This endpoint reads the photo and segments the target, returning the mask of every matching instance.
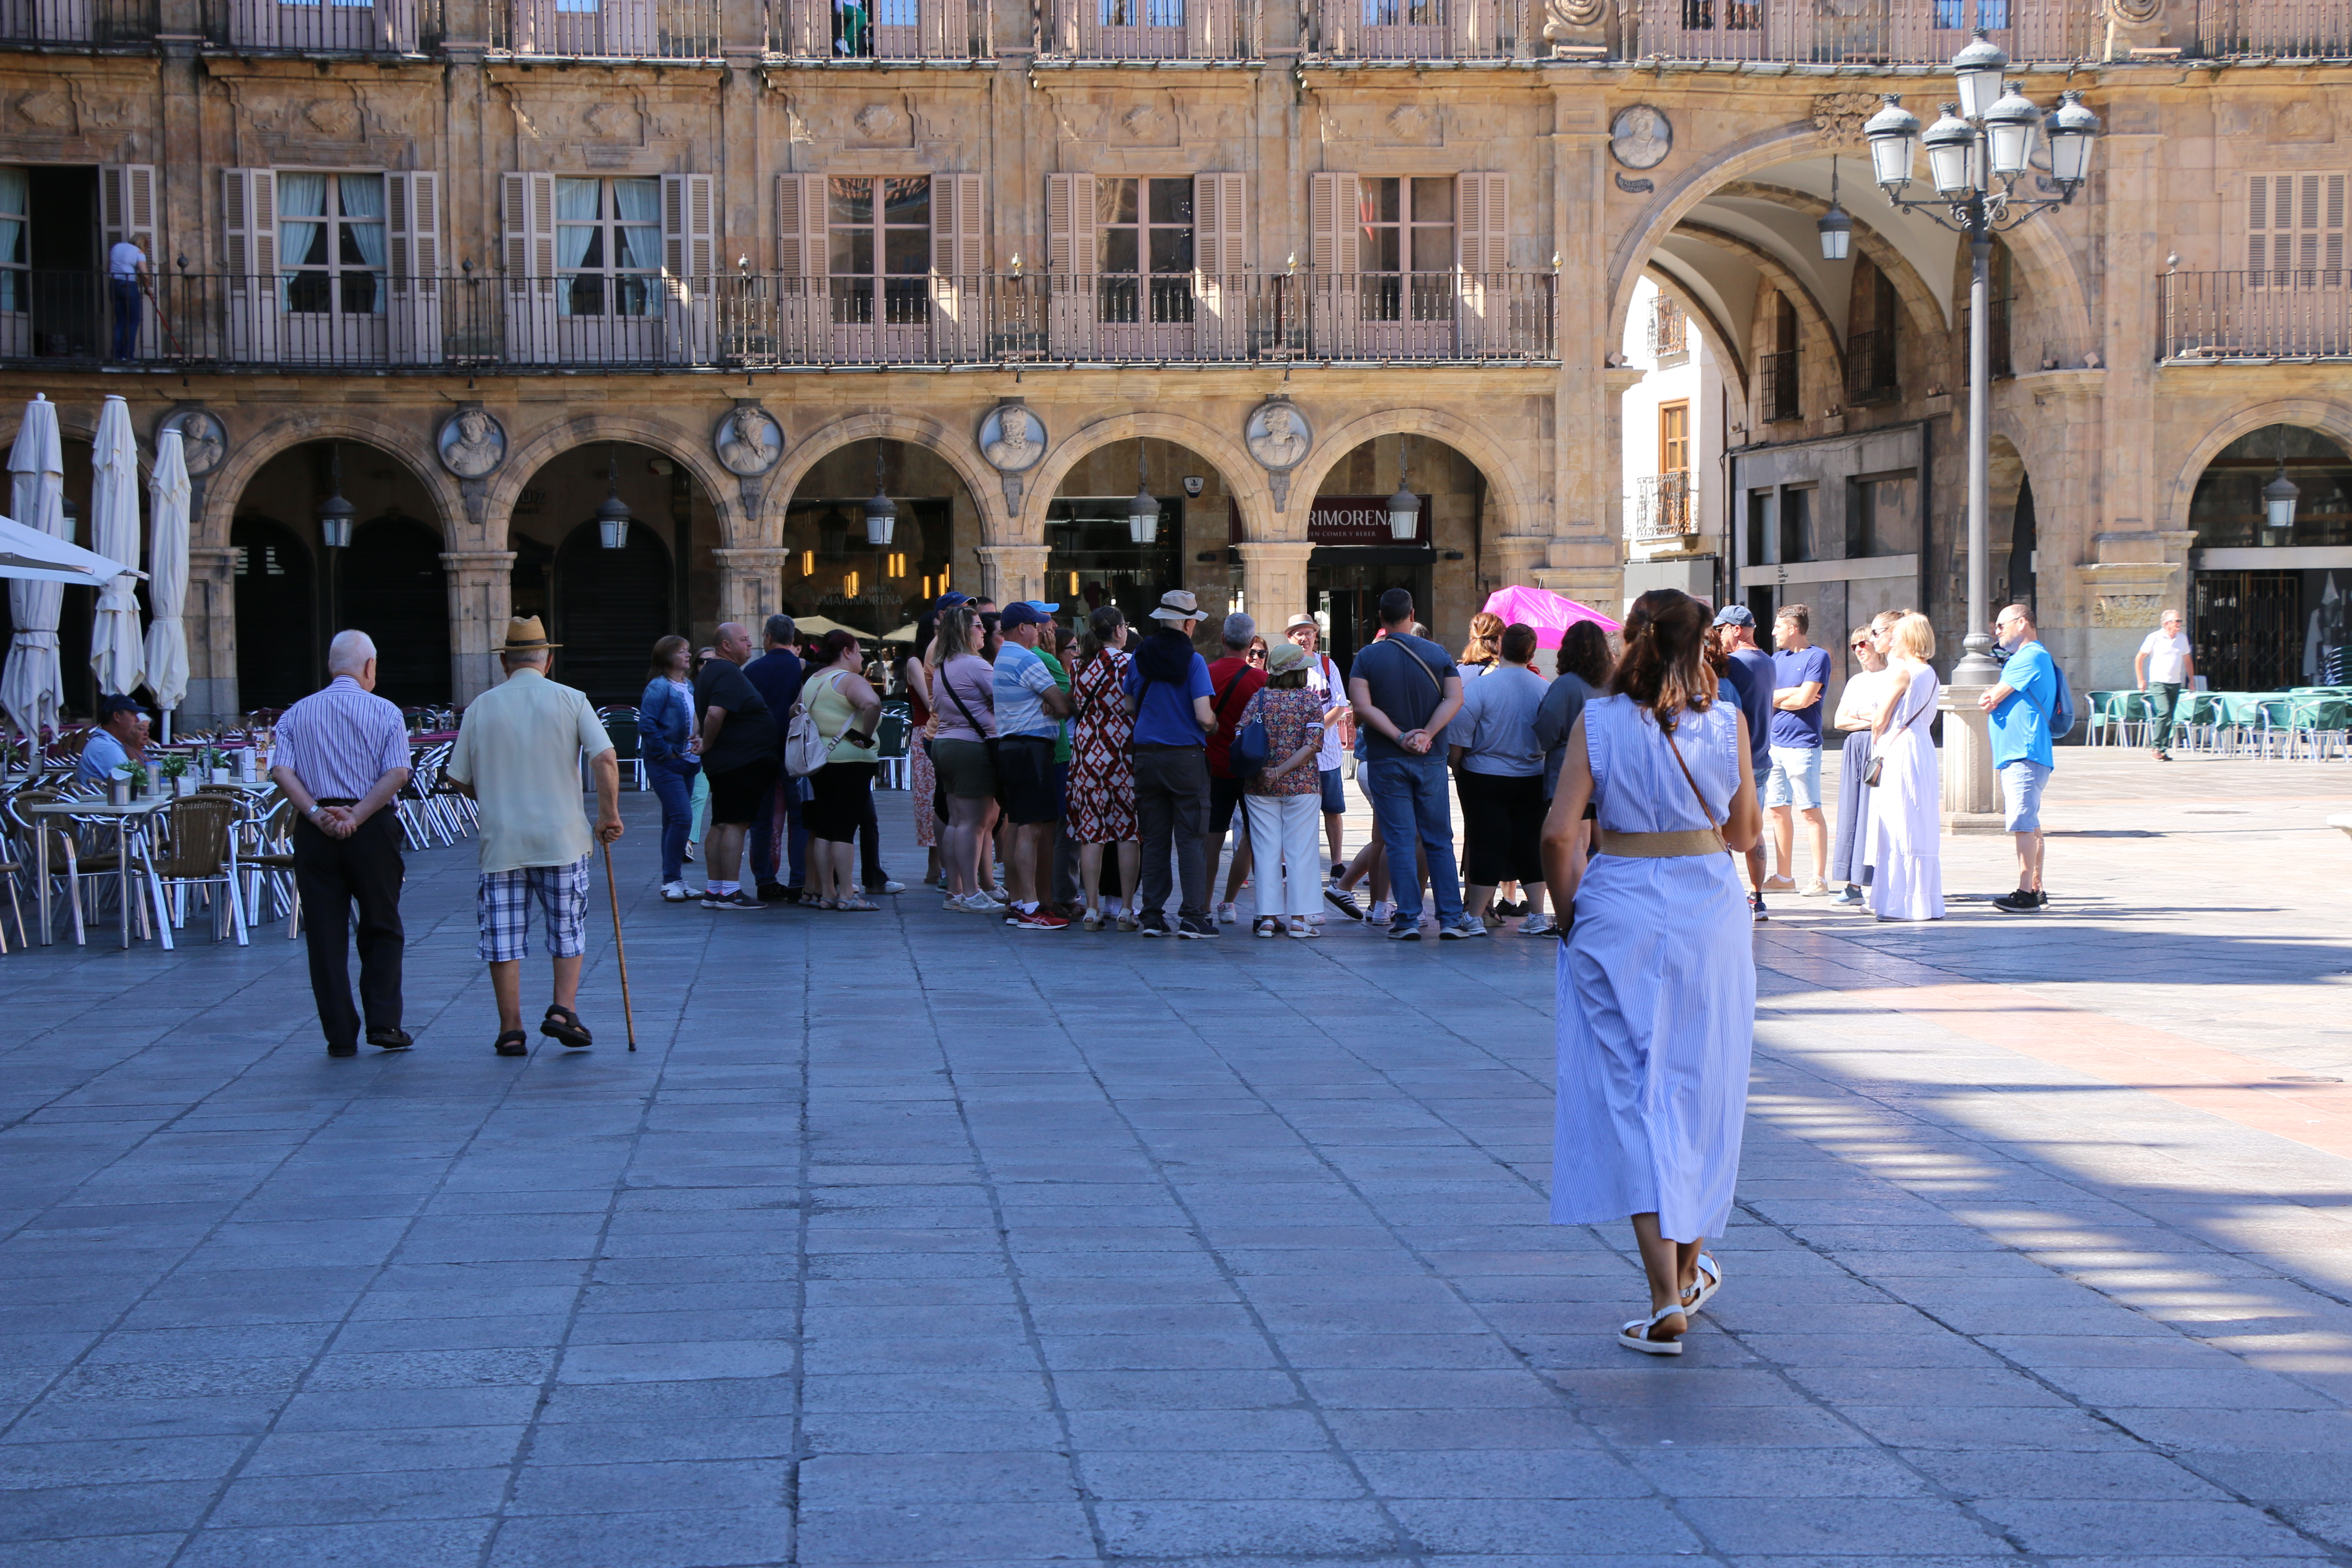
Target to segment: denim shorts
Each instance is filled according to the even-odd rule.
[[[1337,767],[1319,769],[1320,811],[1325,815],[1337,816],[1345,814],[1346,806],[1342,770]]]
[[[2052,767],[2024,758],[2000,766],[1998,771],[2004,803],[2007,831],[2013,833],[2037,832],[2041,830],[2040,807],[2043,790],[2053,771]]]
[[[1795,805],[1799,809],[1819,808],[1822,803],[1821,791],[1822,750],[1818,747],[1784,747],[1776,745],[1769,747],[1770,767],[1763,784],[1763,805],[1770,807]]]

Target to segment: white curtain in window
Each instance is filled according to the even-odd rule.
[[[616,219],[625,226],[617,229],[614,264],[616,268],[655,270],[660,267],[660,180],[653,178],[615,179],[612,184]]]
[[[601,216],[601,181],[593,179],[559,179],[555,182],[558,226],[558,266],[563,271],[576,270],[583,263],[594,241],[597,230],[594,221]]]
[[[341,212],[346,220],[344,230],[359,251],[363,264],[371,269],[382,269],[386,264],[385,211],[383,176],[367,174],[338,176]]]
[[[276,180],[279,221],[279,253],[281,263],[287,267],[323,263],[328,259],[323,246],[326,211],[327,175],[318,174],[279,173]]]
[[[23,265],[27,258],[26,212],[28,177],[23,169],[0,168],[0,264]],[[16,295],[16,279],[14,273],[0,273],[0,310],[16,310],[25,308]]]

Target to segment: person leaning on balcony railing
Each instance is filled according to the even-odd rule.
[[[138,338],[142,322],[142,284],[151,275],[148,258],[136,243],[126,237],[110,246],[108,259],[109,287],[112,305],[113,323],[111,356],[116,362],[127,362],[136,357]]]

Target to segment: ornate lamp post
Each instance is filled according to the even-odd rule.
[[[618,551],[626,549],[632,513],[617,493],[617,447],[611,446],[608,449],[608,496],[599,504],[595,515],[601,545],[604,550]]]
[[[897,508],[885,490],[883,467],[884,458],[882,442],[877,439],[877,487],[875,495],[867,500],[863,506],[867,543],[877,548],[890,544],[894,534]]]
[[[1971,256],[1968,451],[1969,584],[1964,654],[1952,671],[1953,687],[1988,687],[1999,681],[1989,633],[1988,568],[1990,266],[1992,235],[2018,226],[2042,210],[2068,205],[2085,181],[2099,122],[2074,90],[2064,91],[2059,107],[2046,116],[2011,82],[2003,91],[2007,57],[1980,34],[1953,59],[1960,101],[1944,106],[1942,117],[1922,135],[1917,117],[1902,109],[1895,94],[1864,128],[1876,181],[1899,212],[1920,213],[1969,240]],[[2020,195],[2017,187],[2027,174],[2037,124],[2049,143],[2053,198]],[[1918,147],[1925,143],[1935,195],[1932,200],[1906,200]]]
[[[1152,543],[1156,539],[1161,510],[1160,504],[1149,491],[1145,446],[1139,437],[1138,449],[1139,490],[1129,503],[1128,516],[1131,543]]]
[[[1392,540],[1406,542],[1414,541],[1418,534],[1420,505],[1418,498],[1411,492],[1409,486],[1409,437],[1400,437],[1400,489],[1389,499],[1387,510]]]

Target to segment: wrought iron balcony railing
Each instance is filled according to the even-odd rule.
[[[1799,352],[1792,350],[1759,355],[1760,417],[1767,422],[1794,421],[1801,418]]]
[[[149,47],[155,41],[159,25],[159,0],[0,0],[0,47],[123,48]]]
[[[1044,53],[1082,60],[1129,60],[1150,59],[1207,60],[1251,58],[1250,41],[1245,35],[1245,7],[1241,0],[1058,0],[1051,8],[1042,38]]]
[[[1851,331],[1846,342],[1846,401],[1850,405],[1862,406],[1895,400],[1899,395],[1896,363],[1896,334],[1893,330],[1872,330]]]
[[[720,0],[511,0],[489,8],[491,47],[521,56],[595,58],[715,59],[720,56]]]
[[[992,58],[992,0],[769,0],[769,52],[799,59],[908,61],[982,59]]]
[[[2170,272],[2158,276],[2159,361],[2261,361],[2352,357],[2352,270],[2341,267],[2196,273]]]
[[[1632,0],[1622,56],[1635,59],[1830,63],[1945,64],[1980,28],[2016,61],[2070,61],[2092,57],[2100,11],[2086,0],[1861,0],[1830,6],[1812,0]]]
[[[1654,300],[1647,337],[1650,354],[1654,361],[1662,362],[1688,353],[1688,321],[1683,310],[1672,301],[1661,297]]]
[[[1675,541],[1697,531],[1694,506],[1696,489],[1688,470],[1676,470],[1637,478],[1632,538],[1637,542],[1657,542]]]
[[[419,0],[205,0],[205,35],[215,47],[270,53],[350,55],[412,55],[420,51]]]
[[[2352,0],[2198,0],[2195,54],[2207,58],[2352,58]]]
[[[1488,59],[1524,56],[1538,44],[1539,26],[1529,27],[1527,0],[1320,0],[1312,51],[1338,59],[1397,60]]]
[[[431,276],[350,269],[257,277],[187,273],[157,277],[142,293],[128,358],[138,363],[225,371],[486,374],[1015,363],[1487,363],[1553,361],[1558,279],[1548,273],[1315,276],[1257,273],[1130,276],[987,274],[845,279],[740,272],[683,280],[658,275]],[[102,276],[0,268],[0,363],[63,368],[115,357],[120,301]]]

